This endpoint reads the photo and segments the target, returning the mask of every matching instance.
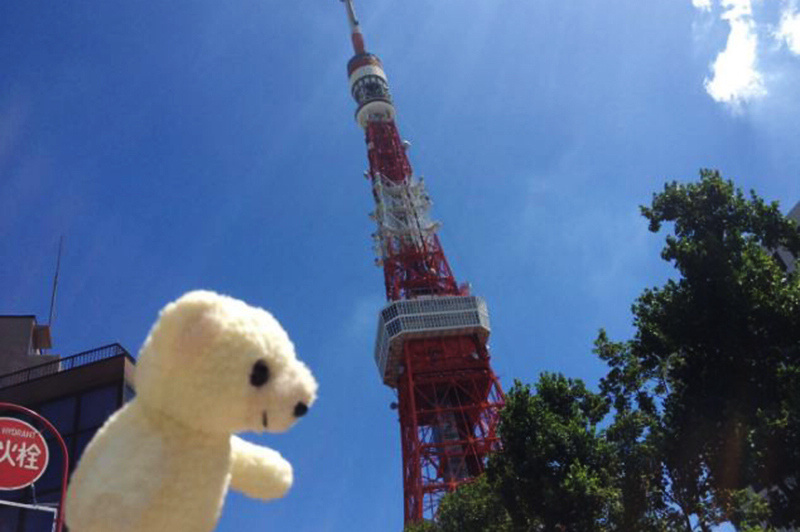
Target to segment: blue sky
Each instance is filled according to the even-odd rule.
[[[225,532],[262,528],[313,531],[401,530],[400,442],[392,392],[381,384],[371,358],[377,312],[383,296],[381,271],[373,265],[371,207],[362,131],[355,125],[344,66],[351,53],[343,6],[338,1],[308,2],[177,0],[128,2],[30,0],[0,3],[0,313],[35,314],[46,320],[58,237],[66,235],[54,335],[57,351],[66,355],[117,340],[136,353],[160,307],[193,287],[215,289],[270,309],[285,326],[321,384],[319,401],[307,418],[288,434],[253,439],[278,449],[295,464],[296,484],[286,499],[266,504],[230,494],[218,530]],[[486,298],[492,315],[492,362],[505,388],[517,378],[531,383],[541,371],[560,371],[594,385],[605,370],[589,351],[600,326],[620,340],[630,335],[630,303],[643,288],[663,282],[673,272],[657,257],[664,235],[650,235],[637,209],[669,180],[694,180],[700,167],[712,167],[788,209],[800,199],[800,90],[800,5],[794,0],[622,0],[617,2],[529,0],[362,0],[356,4],[369,49],[383,59],[415,171],[426,178],[445,250],[458,279]]]

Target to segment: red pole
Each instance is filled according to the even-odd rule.
[[[15,404],[0,402],[0,411],[5,410],[11,410],[23,413],[41,422],[56,438],[61,448],[64,460],[62,480],[61,496],[56,519],[56,532],[62,532],[63,522],[64,521],[63,512],[64,501],[66,493],[69,468],[69,458],[67,449],[64,440],[57,430],[48,420],[32,410]]]

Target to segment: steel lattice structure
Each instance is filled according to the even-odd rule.
[[[437,235],[438,225],[429,215],[431,204],[422,179],[415,177],[406,153],[408,144],[402,141],[395,120],[396,115],[386,76],[379,58],[367,52],[351,0],[343,0],[346,6],[355,54],[347,65],[352,96],[357,101],[356,120],[364,130],[369,162],[369,178],[376,207],[371,216],[378,226],[373,236],[378,264],[383,267],[388,304],[380,311],[375,357],[383,383],[397,390],[403,464],[404,514],[406,523],[434,518],[441,496],[482,473],[487,455],[498,448],[496,428],[504,396],[491,366],[487,344],[490,328],[486,304],[481,298],[470,295],[468,286],[457,284]]]

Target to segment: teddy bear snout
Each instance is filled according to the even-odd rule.
[[[300,401],[295,405],[293,413],[295,417],[301,417],[305,415],[308,411],[308,407],[304,402]]]

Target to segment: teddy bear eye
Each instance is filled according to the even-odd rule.
[[[250,383],[256,387],[260,387],[264,385],[269,379],[270,374],[269,369],[267,365],[263,360],[258,360],[253,366],[250,376]]]

